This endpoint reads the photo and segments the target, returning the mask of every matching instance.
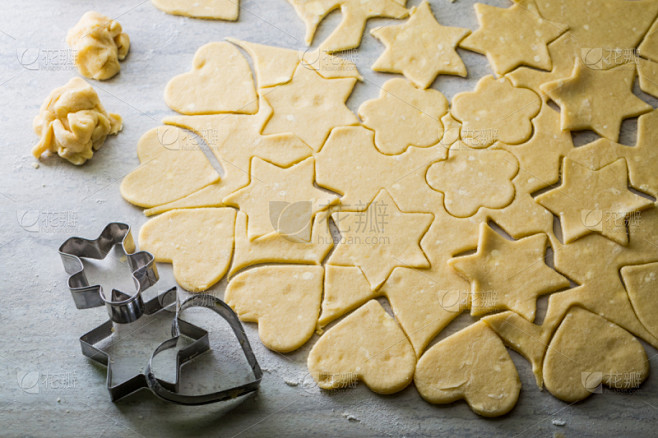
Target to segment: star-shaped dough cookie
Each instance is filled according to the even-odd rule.
[[[536,301],[539,296],[570,286],[568,280],[545,264],[545,256],[548,240],[546,234],[537,234],[515,241],[508,240],[496,232],[487,223],[481,223],[477,252],[471,255],[449,259],[448,264],[458,271],[471,285],[471,315],[477,316],[503,309],[513,310],[532,322],[535,318]]]
[[[486,55],[495,72],[499,75],[503,75],[521,65],[534,67],[545,70],[551,70],[552,64],[547,48],[547,44],[554,40],[568,29],[566,25],[545,20],[535,13],[518,4],[508,8],[500,8],[478,3],[474,5],[480,28],[460,42],[461,47]]]
[[[252,240],[273,232],[295,239],[300,239],[308,243],[311,235],[311,224],[316,213],[337,201],[338,197],[314,187],[314,160],[309,158],[288,168],[279,167],[258,158],[252,158],[249,185],[224,198],[225,204],[237,207],[248,216],[248,238]]]
[[[537,197],[537,202],[558,216],[562,223],[562,234],[565,243],[570,243],[592,232],[596,232],[622,245],[629,243],[625,221],[629,214],[647,208],[653,204],[651,200],[633,193],[628,188],[628,171],[625,159],[620,159],[597,170],[593,170],[565,157],[563,165],[561,186]]]
[[[467,73],[466,67],[456,51],[457,44],[470,33],[469,29],[442,26],[437,21],[432,12],[426,0],[417,9],[412,9],[411,16],[405,24],[376,28],[370,32],[386,46],[385,52],[375,62],[372,67],[375,71],[395,73],[401,73],[420,88],[426,88],[430,86],[439,74],[447,74],[465,77]]]
[[[296,69],[291,82],[261,91],[263,97],[271,106],[273,110],[273,115],[265,125],[262,134],[293,133],[299,137],[315,151],[319,151],[330,132],[334,127],[358,124],[358,118],[346,107],[345,102],[351,93],[356,82],[356,78],[325,79],[312,69],[300,64]]]
[[[362,270],[373,290],[379,288],[395,267],[411,267],[426,268],[430,265],[420,246],[420,241],[432,222],[433,215],[429,213],[409,213],[401,211],[386,190],[381,190],[364,212],[344,211],[334,213],[332,217],[341,235],[341,239],[327,263],[340,266],[357,266]]]
[[[357,48],[360,44],[367,20],[374,17],[393,18],[401,19],[407,16],[408,12],[405,7],[407,0],[288,0],[294,7],[298,15],[304,22],[306,26],[306,41],[307,45],[311,44],[319,23],[333,10],[340,8],[343,20],[330,36],[321,44],[320,49],[330,53]]]
[[[561,107],[561,129],[566,130],[583,130],[592,129],[603,137],[616,141],[618,140],[622,119],[638,116],[653,109],[650,105],[640,99],[632,93],[632,89],[636,74],[635,69],[624,64],[608,70],[594,69],[585,65],[581,59],[577,59],[572,75],[568,78],[546,83],[539,88]]]

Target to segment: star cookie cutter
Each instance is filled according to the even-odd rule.
[[[60,246],[59,251],[65,271],[69,274],[68,285],[77,309],[84,309],[97,307],[105,305],[112,321],[119,323],[129,323],[137,320],[144,312],[144,303],[141,293],[156,283],[159,278],[153,254],[143,251],[135,252],[136,248],[131,233],[129,225],[123,223],[115,222],[107,225],[97,239],[91,240],[78,237],[69,238]],[[103,260],[117,245],[125,255],[132,271],[132,276],[137,290],[133,295],[128,295],[120,291],[113,289],[107,298],[100,285],[90,285],[84,271],[83,258]]]

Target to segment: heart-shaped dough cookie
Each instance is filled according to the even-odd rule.
[[[193,71],[176,76],[166,85],[164,98],[170,108],[180,113],[189,115],[210,114],[225,112],[252,114],[258,112],[258,100],[250,67],[246,59],[234,45],[227,42],[213,42],[200,47],[194,56]]]
[[[463,398],[475,413],[483,416],[492,417],[502,415],[510,411],[517,403],[521,385],[516,369],[504,345],[495,333],[484,322],[479,321],[439,342],[427,351],[418,362],[414,382],[421,396],[430,403],[443,404],[453,402]]]
[[[124,178],[120,187],[121,196],[129,202],[135,205],[149,208],[171,202],[182,198],[218,181],[220,176],[198,145],[197,141],[185,130],[172,126],[162,126],[148,131],[140,138],[137,149],[140,166]]]
[[[186,290],[196,292],[207,290],[227,273],[232,254],[236,211],[230,208],[200,208],[198,209],[172,210],[150,220],[141,228],[139,235],[140,248],[153,254],[157,262],[173,263],[173,271],[176,281]]]
[[[397,323],[376,300],[371,300],[327,331],[314,346],[308,357],[308,370],[321,389],[335,389],[348,387],[358,380],[362,380],[372,391],[383,394],[390,394],[404,389],[412,380],[416,361],[415,353],[405,334]]]
[[[548,347],[543,366],[544,383],[549,392],[563,401],[572,402],[583,400],[593,393],[600,392],[600,384],[619,389],[632,389],[637,387],[648,377],[649,365],[645,350],[637,339],[624,329],[600,316],[579,307],[573,307],[568,312],[558,328]]]
[[[290,265],[257,267],[237,275],[228,284],[224,299],[236,312],[242,321],[258,322],[260,339],[266,347],[272,350],[284,353],[292,351],[302,346],[314,333],[319,315],[322,293],[324,269],[320,266]]]

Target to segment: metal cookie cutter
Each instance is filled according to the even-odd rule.
[[[68,285],[77,309],[83,309],[97,307],[105,305],[112,321],[119,323],[129,323],[138,319],[144,312],[144,303],[140,293],[155,284],[159,279],[154,258],[150,253],[143,251],[135,252],[135,245],[128,224],[115,222],[108,224],[97,239],[91,240],[78,237],[69,238],[60,246],[59,251],[65,270],[69,274]],[[84,272],[83,258],[103,260],[115,246],[119,246],[125,255],[132,270],[132,274],[136,287],[136,292],[131,296],[117,290],[112,290],[109,297],[105,296],[100,285],[90,285]]]
[[[153,255],[145,251],[137,252],[128,225],[121,223],[110,223],[96,240],[73,237],[64,242],[58,249],[66,271],[70,275],[68,285],[77,308],[84,309],[105,305],[111,319],[79,338],[83,354],[93,360],[107,367],[107,387],[112,401],[116,401],[142,388],[149,388],[156,396],[174,403],[186,405],[199,405],[228,400],[252,393],[258,389],[262,376],[262,371],[252,350],[241,323],[231,308],[218,298],[207,294],[195,295],[179,305],[176,286],[145,303],[141,293],[156,283],[159,279]],[[207,331],[182,319],[179,314],[186,308],[200,306],[212,309],[229,323],[238,340],[252,370],[254,378],[248,383],[214,393],[193,395],[179,394],[179,380],[182,366],[211,348]],[[112,362],[109,354],[95,346],[114,334],[114,323],[127,324],[134,322],[144,315],[153,316],[162,311],[168,311],[175,304],[177,310],[172,321],[172,337],[158,346],[147,363],[145,370],[117,384],[112,383]],[[124,253],[131,267],[137,291],[132,296],[113,288],[109,298],[105,297],[101,285],[90,285],[84,273],[82,258],[103,259],[118,244]],[[152,370],[152,359],[162,351],[176,347],[182,335],[194,340],[191,344],[177,352],[175,382],[168,382],[155,377]]]

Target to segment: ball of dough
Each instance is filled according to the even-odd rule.
[[[80,165],[93,156],[93,152],[101,147],[109,134],[116,134],[122,129],[122,121],[120,116],[116,114],[109,114],[101,104],[96,91],[82,78],[77,77],[70,80],[67,84],[52,91],[41,107],[39,114],[35,117],[33,125],[36,134],[41,137],[39,142],[33,149],[33,154],[37,159],[45,152],[54,153],[76,165]]]
[[[67,44],[77,52],[75,62],[79,71],[83,76],[99,80],[110,79],[120,71],[119,62],[126,58],[130,45],[130,41],[128,35],[122,31],[121,24],[95,11],[89,11],[82,16],[80,20],[67,34]]]

